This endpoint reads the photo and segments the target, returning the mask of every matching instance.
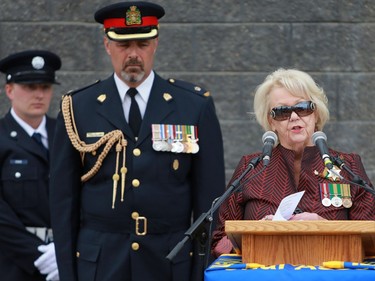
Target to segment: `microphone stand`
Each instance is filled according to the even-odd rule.
[[[199,218],[192,224],[188,230],[184,233],[185,237],[170,251],[166,258],[171,262],[177,254],[183,247],[189,239],[194,239],[200,233],[200,244],[203,249],[206,245],[207,235],[204,230],[204,223],[212,223],[213,219],[212,215],[220,206],[231,194],[235,192],[241,187],[240,182],[246,174],[257,166],[261,159],[259,156],[252,159],[249,164],[245,171],[230,185],[223,195],[220,196],[212,205],[210,209],[206,212],[201,214]],[[204,257],[206,251],[200,251],[199,255]],[[204,269],[200,272],[203,273]]]
[[[370,193],[375,196],[375,192],[373,188],[366,183],[368,182],[365,181],[351,170],[350,168],[345,165],[344,161],[343,161],[338,157],[331,156],[336,164],[342,169],[343,169],[349,173],[352,177],[353,179],[352,181],[356,184],[360,186]]]

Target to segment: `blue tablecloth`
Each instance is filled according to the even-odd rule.
[[[256,280],[265,281],[330,281],[334,280],[343,281],[352,281],[356,280],[365,281],[375,281],[375,259],[366,259],[363,263],[337,262],[325,265],[334,267],[340,265],[342,269],[334,269],[326,267],[322,265],[316,266],[283,264],[267,266],[256,264],[246,264],[242,263],[241,256],[235,255],[222,255],[209,266],[205,271],[204,281],[236,281],[247,280],[258,281]]]

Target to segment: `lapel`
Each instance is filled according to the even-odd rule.
[[[46,161],[48,162],[48,160],[46,156],[39,146],[26,132],[15,120],[11,115],[9,111],[4,119],[5,121],[7,133],[10,139],[15,142],[18,146],[29,152],[31,154],[36,155],[42,158]],[[51,145],[51,142],[48,144]]]
[[[98,114],[104,118],[115,127],[123,131],[125,135],[133,139],[135,138],[128,124],[125,119],[121,100],[116,86],[114,80],[113,75],[107,79],[102,81],[99,88],[97,94],[92,96],[95,98],[98,105],[96,106]],[[100,99],[101,96],[105,96],[105,99]]]
[[[51,118],[47,116],[46,124],[46,128],[48,136],[48,143],[49,151],[52,148],[54,136],[56,124],[56,120]]]
[[[151,133],[151,124],[162,124],[162,121],[175,110],[175,103],[173,99],[173,94],[170,90],[172,89],[166,81],[156,74],[147,105],[145,113],[140,130],[138,142],[139,144],[143,142]],[[165,99],[164,96],[167,92],[172,98],[168,100]]]

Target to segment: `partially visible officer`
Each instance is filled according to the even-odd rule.
[[[49,201],[49,160],[48,149],[52,144],[56,121],[46,116],[53,93],[53,84],[57,83],[55,77],[55,71],[61,68],[61,60],[57,55],[45,50],[29,50],[10,55],[0,61],[0,71],[4,73],[6,79],[5,92],[11,103],[11,109],[0,121],[0,260],[0,281],[10,281],[59,280],[50,220]]]
[[[153,69],[154,56],[158,46],[159,20],[164,14],[164,9],[158,5],[146,2],[126,2],[108,5],[95,13],[95,20],[105,26],[104,46],[111,59],[114,72],[111,76],[88,87],[69,93],[63,97],[61,113],[58,117],[51,163],[51,212],[60,278],[64,281],[92,281],[185,281],[202,280],[202,276],[197,278],[192,275],[201,269],[192,241],[188,241],[171,262],[166,257],[175,246],[182,240],[192,221],[209,209],[213,200],[225,191],[223,148],[221,129],[216,115],[213,100],[209,93],[190,83],[160,77]]]

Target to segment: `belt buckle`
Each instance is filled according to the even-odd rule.
[[[140,216],[136,218],[136,222],[135,227],[136,225],[135,229],[136,235],[143,236],[147,234],[147,218],[142,216]],[[143,231],[140,231],[140,223],[143,223]]]

